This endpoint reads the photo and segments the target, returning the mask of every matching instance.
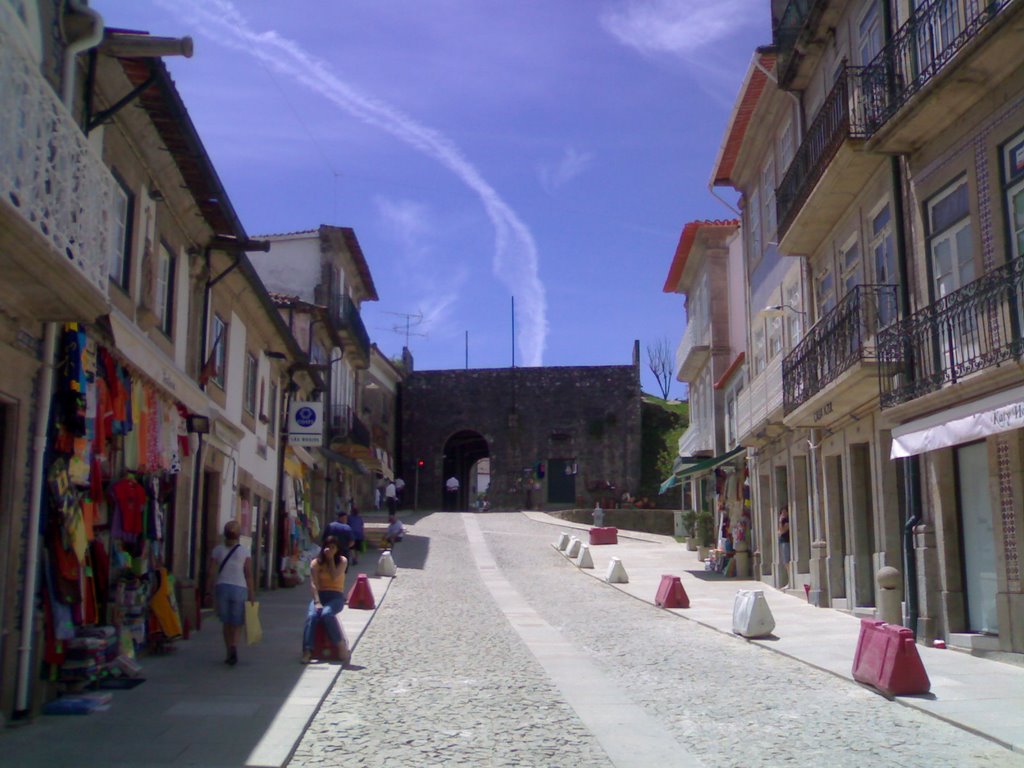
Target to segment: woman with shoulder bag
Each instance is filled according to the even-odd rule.
[[[223,528],[224,543],[215,547],[211,554],[208,572],[213,578],[208,577],[208,593],[215,591],[216,612],[221,622],[226,652],[225,663],[234,666],[237,662],[237,646],[241,628],[245,623],[245,601],[255,602],[255,594],[250,549],[240,543],[240,527],[236,521],[229,521]]]

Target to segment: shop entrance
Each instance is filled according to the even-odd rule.
[[[552,504],[575,504],[576,496],[576,487],[575,483],[576,475],[574,469],[576,462],[572,459],[557,459],[553,458],[548,460],[548,502]]]
[[[202,500],[199,563],[200,581],[205,596],[209,591],[207,587],[209,578],[215,578],[216,574],[212,574],[208,572],[209,559],[213,549],[217,544],[219,535],[218,524],[220,477],[219,473],[208,470],[204,470],[203,476],[204,484]]]
[[[962,548],[962,563],[966,596],[968,627],[970,631],[997,634],[999,629],[996,602],[997,587],[994,530],[990,503],[988,451],[985,441],[957,448],[956,455]]]
[[[866,444],[855,444],[850,446],[850,497],[849,524],[853,548],[853,582],[855,606],[870,607],[875,606],[874,577],[872,564],[875,547],[874,522],[872,492],[873,487],[870,463],[870,446]]]
[[[848,553],[844,489],[842,456],[825,456],[824,465],[826,520],[826,533],[828,545],[828,562],[829,592],[833,600],[842,600],[844,604],[834,606],[844,608],[847,595],[846,576],[846,560]]]

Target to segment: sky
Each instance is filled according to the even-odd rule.
[[[362,315],[372,340],[388,357],[398,357],[407,342],[419,370],[531,366],[625,365],[631,362],[634,339],[640,341],[643,390],[661,393],[648,364],[648,347],[663,339],[673,353],[685,327],[683,297],[661,291],[683,226],[689,220],[731,218],[735,214],[708,192],[708,182],[735,99],[756,46],[771,41],[768,0],[120,0],[91,0],[108,27],[194,38],[194,57],[165,59],[201,139],[249,236],[314,229],[322,224],[353,227],[370,268],[380,301],[362,304]],[[671,396],[681,396],[684,385],[673,381]]]

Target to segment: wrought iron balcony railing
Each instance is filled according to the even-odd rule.
[[[329,421],[332,440],[339,440],[365,447],[371,446],[370,430],[349,405],[345,404],[331,404]]]
[[[779,236],[783,237],[842,144],[849,138],[867,138],[863,117],[863,100],[860,94],[861,68],[846,66],[842,71],[836,83],[818,111],[801,143],[776,192],[776,200]]]
[[[812,18],[820,14],[821,9],[828,0],[788,0],[773,28],[773,43],[777,51],[779,80],[783,87],[792,80],[800,61],[800,54],[795,48],[802,33],[807,29]]]
[[[865,107],[865,128],[873,134],[916,93],[942,70],[977,34],[1006,8],[1019,0],[930,0],[920,5],[873,60],[863,68],[862,85]]]
[[[350,340],[354,342],[360,354],[364,360],[368,361],[370,352],[370,340],[359,310],[352,299],[345,293],[333,299],[330,305],[330,314],[335,324],[341,332],[349,336]]]
[[[978,371],[1024,355],[1024,256],[986,273],[981,277],[878,333],[880,404],[883,409],[910,401]]]
[[[783,360],[784,412],[788,414],[833,383],[845,372],[861,361],[874,359],[876,355],[874,337],[879,328],[897,315],[897,285],[868,285],[855,286],[838,304],[815,324],[801,341]]]
[[[82,131],[40,72],[38,64],[18,53],[18,47],[7,36],[14,33],[0,24],[0,195],[4,204],[18,212],[23,219],[105,297],[108,293],[108,264],[117,247],[114,218],[115,202],[123,194],[112,174],[93,150]]]

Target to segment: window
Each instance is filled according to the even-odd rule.
[[[881,285],[898,285],[898,279],[896,271],[892,224],[891,207],[886,203],[871,219],[869,248],[873,265],[875,283]],[[884,296],[879,296],[878,317],[880,326],[884,327],[892,323],[896,318],[896,304],[894,300],[886,300]]]
[[[829,267],[825,267],[816,277],[817,292],[818,314],[819,319],[833,309],[836,304],[834,275]]]
[[[780,134],[779,141],[779,167],[782,174],[786,173],[791,163],[795,153],[793,125],[791,120],[787,120]]]
[[[931,265],[934,300],[938,300],[972,281],[975,275],[974,267],[973,236],[970,216],[967,181],[960,179],[927,203],[927,219],[929,234],[929,253]]]
[[[1011,258],[1018,258],[1024,255],[1024,131],[1012,139],[1004,149],[1004,172]]]
[[[859,240],[854,238],[841,248],[839,253],[844,296],[863,282],[861,251]]]
[[[156,303],[156,315],[160,329],[169,337],[172,335],[173,328],[175,257],[165,244],[161,243],[159,247],[156,274],[155,299]]]
[[[792,283],[784,288],[785,304],[791,309],[786,314],[789,346],[790,350],[797,345],[802,337],[803,330],[802,326],[803,316],[802,300],[799,283]]]
[[[758,190],[754,189],[750,195],[749,204],[748,208],[749,212],[748,218],[750,230],[750,260],[751,265],[757,264],[760,260],[762,252],[762,242],[760,208],[760,196]]]
[[[753,352],[753,366],[752,375],[756,376],[764,370],[766,361],[765,356],[765,334],[763,326],[754,329],[752,342]]]
[[[208,364],[212,362],[212,371],[204,371],[213,382],[223,389],[225,385],[225,369],[227,334],[228,326],[219,315],[214,314],[212,326],[212,351]]]
[[[277,426],[278,390],[278,383],[272,382],[269,388],[268,419],[268,436],[273,436],[276,432]]]
[[[762,222],[764,239],[770,240],[776,236],[776,208],[775,185],[775,165],[773,160],[769,160],[762,170],[761,194],[762,200]]]
[[[108,272],[110,280],[126,291],[129,289],[131,262],[130,256],[131,252],[132,226],[134,207],[134,195],[120,177],[115,173],[115,180],[119,183],[115,193],[113,212],[113,241]]]
[[[255,416],[258,373],[257,357],[251,353],[247,353],[246,358],[243,403],[244,411]]]
[[[877,0],[870,3],[868,8],[859,25],[859,62],[862,67],[868,65],[882,49],[883,42],[882,27]]]
[[[768,354],[767,359],[772,361],[782,350],[783,343],[782,334],[782,319],[778,317],[774,317],[769,320],[768,331]]]
[[[737,446],[738,442],[738,402],[740,394],[743,389],[743,382],[741,381],[728,390],[726,394],[725,417],[725,428],[726,450],[731,450]]]

